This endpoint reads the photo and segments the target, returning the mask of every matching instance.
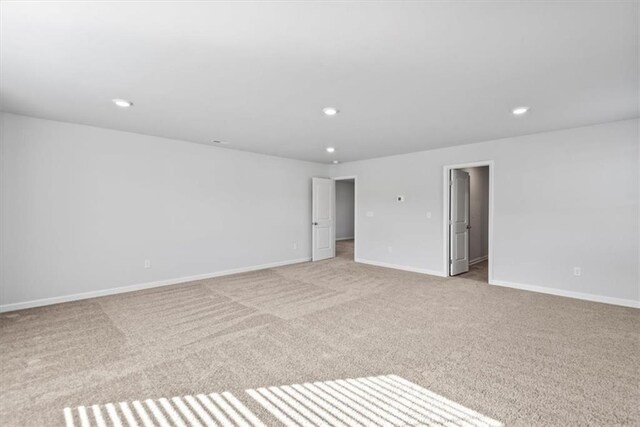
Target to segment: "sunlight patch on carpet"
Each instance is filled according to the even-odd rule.
[[[119,427],[189,427],[214,426],[265,427],[265,424],[231,393],[225,392],[220,394],[214,393],[208,395],[202,394],[195,396],[174,397],[170,399],[162,398],[154,400],[148,399],[144,401],[122,402],[115,404],[109,403],[105,405],[80,406],[74,409],[68,408],[64,409],[65,422],[67,427],[104,427],[108,426]]]
[[[386,375],[361,378],[247,389],[245,398],[264,409],[266,417],[274,417],[264,422],[242,402],[229,392],[159,399],[77,407],[64,409],[66,427],[155,427],[184,427],[217,426],[262,427],[266,425],[280,425],[288,427],[326,426],[347,427],[378,426],[386,427],[423,426],[502,427],[502,423],[486,416],[395,375]]]
[[[341,427],[362,426],[468,426],[499,427],[503,424],[395,375],[310,383],[247,390],[247,393],[285,426],[337,426]]]

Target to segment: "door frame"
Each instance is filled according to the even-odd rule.
[[[493,223],[494,203],[494,160],[479,161],[459,164],[446,165],[443,167],[443,260],[444,270],[444,277],[450,277],[450,270],[449,266],[450,254],[450,240],[449,229],[450,207],[450,187],[449,183],[450,177],[450,171],[454,169],[459,169],[489,166],[489,198],[488,235],[488,283],[493,285],[493,264],[494,260],[493,249],[493,233],[494,227]]]
[[[331,178],[335,181],[347,180],[354,179],[354,261],[358,258],[357,254],[358,254],[357,250],[358,246],[358,237],[357,239],[358,233],[358,182],[357,175],[351,175],[347,176],[341,176]]]

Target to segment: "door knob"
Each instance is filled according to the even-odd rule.
[[[317,226],[318,224],[318,222],[312,222],[312,225]]]
[[[466,227],[469,231],[472,227],[470,225],[467,225]]]

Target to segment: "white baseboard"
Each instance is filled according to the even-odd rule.
[[[253,266],[164,280],[101,290],[22,302],[4,305],[0,305],[0,313],[67,302],[117,294],[199,280],[277,267],[311,261],[311,258],[301,258],[299,259],[289,260]],[[489,284],[534,292],[616,305],[635,308],[640,308],[640,301],[603,296],[531,285],[521,284],[498,280],[494,280]],[[354,262],[395,269],[442,277],[447,277],[444,273],[437,271],[393,264],[357,258]]]
[[[531,285],[527,285],[497,280],[493,280],[490,284],[505,287],[534,292],[578,299],[589,301],[609,304],[635,308],[640,308],[640,301],[628,299],[617,298],[577,292]]]
[[[541,293],[584,300],[628,307],[636,308],[640,308],[640,301],[596,295],[537,286],[520,284],[509,282],[496,280],[492,280],[490,285],[494,285],[528,291]],[[389,268],[426,274],[441,277],[448,277],[442,272],[387,263],[357,258],[354,262]]]
[[[484,261],[488,260],[488,256],[483,256],[478,258],[477,258],[468,262],[470,266]]]
[[[337,241],[348,240],[354,240],[354,239],[353,235],[352,237],[344,237],[334,239]]]
[[[358,258],[354,260],[356,262],[382,267],[400,270],[413,272],[430,275],[441,277],[447,277],[443,272],[425,269],[407,266],[392,264]]]
[[[311,258],[301,258],[299,259],[289,260],[228,270],[170,279],[126,286],[95,291],[74,294],[28,301],[3,305],[0,305],[0,313],[55,304],[98,297],[111,295],[165,286],[194,281],[235,274],[266,269],[288,265],[311,261]]]

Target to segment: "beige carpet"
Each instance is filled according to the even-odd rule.
[[[480,282],[488,283],[488,261],[484,261],[471,265],[468,272],[458,275],[457,277],[469,280],[479,281]]]
[[[66,427],[111,425],[119,427],[152,426],[158,425],[162,427],[179,426],[265,427],[269,425],[290,426],[354,427],[375,426],[393,427],[398,426],[503,427],[502,423],[461,405],[396,375],[364,377],[329,381],[247,389],[245,395],[235,396],[229,392],[192,395],[90,405],[63,409]],[[263,416],[259,417],[250,407],[257,408]]]
[[[309,263],[4,314],[0,315],[0,424],[4,426],[37,426],[64,425],[63,408],[141,399],[230,391],[237,396],[244,395],[244,389],[276,385],[395,374],[506,425],[640,425],[640,310],[502,288],[460,278],[446,279],[353,263],[350,242],[341,242],[337,259]]]

